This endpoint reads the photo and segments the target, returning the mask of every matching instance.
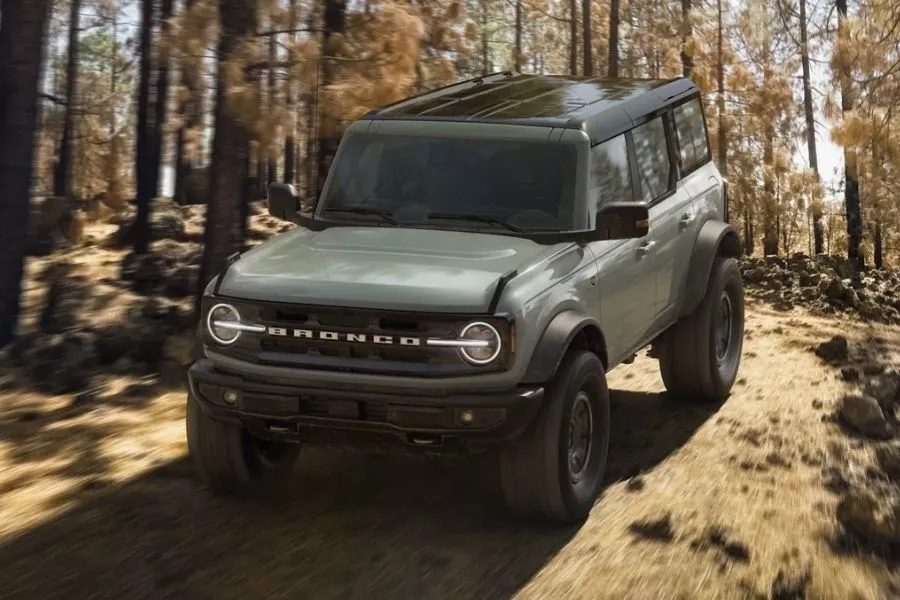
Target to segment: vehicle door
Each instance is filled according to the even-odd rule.
[[[699,228],[702,224],[706,197],[715,190],[719,183],[706,166],[712,165],[707,133],[699,97],[695,96],[675,106],[668,116],[669,147],[675,159],[679,179],[676,192],[672,197],[660,203],[658,219],[660,223],[660,246],[657,261],[657,309],[660,320],[666,322],[674,318],[684,292]]]
[[[692,131],[694,100],[679,105],[673,110],[667,112],[663,117],[667,140],[665,144],[668,153],[671,170],[677,182],[671,194],[658,201],[651,209],[651,221],[657,224],[657,295],[656,316],[661,326],[671,320],[678,307],[678,301],[683,295],[699,221],[697,217],[698,208],[694,200],[695,196],[687,178],[691,176],[699,165],[694,157],[699,148],[694,148],[697,131]]]
[[[645,238],[594,242],[588,245],[597,262],[598,284],[597,289],[600,296],[600,322],[606,337],[610,361],[621,361],[646,334],[655,312],[656,290],[654,271],[655,255],[652,240],[654,226],[651,220],[649,233]],[[629,132],[594,146],[591,151],[591,183],[590,198],[591,222],[594,222],[597,209],[610,202],[630,202],[640,198],[635,191],[633,172],[634,163]]]

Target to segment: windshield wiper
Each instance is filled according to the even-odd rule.
[[[357,206],[353,207],[329,207],[324,210],[327,212],[338,212],[367,215],[375,215],[380,217],[385,221],[396,225],[399,223],[389,212],[374,208],[361,206]]]
[[[519,233],[524,231],[520,228],[512,225],[501,219],[487,215],[469,214],[443,213],[428,213],[427,218],[468,220],[494,224],[499,225],[511,231]]]

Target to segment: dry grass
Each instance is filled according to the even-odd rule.
[[[343,598],[550,598],[554,599],[767,598],[779,571],[797,578],[810,571],[806,598],[839,599],[887,597],[881,586],[889,574],[879,563],[834,552],[830,543],[836,526],[833,515],[837,498],[824,488],[820,469],[834,451],[860,453],[834,424],[822,421],[844,388],[833,369],[822,365],[808,348],[838,331],[863,341],[876,334],[890,344],[878,360],[898,360],[900,330],[776,311],[751,301],[741,380],[724,406],[684,406],[663,396],[655,361],[643,357],[612,372],[614,432],[607,489],[584,527],[557,529],[511,520],[504,513],[491,457],[442,462],[423,458],[374,457],[324,450],[306,451],[297,467],[291,497],[277,504],[214,497],[197,482],[185,458],[182,391],[128,401],[115,392],[126,380],[115,382],[107,398],[83,408],[68,397],[46,398],[21,390],[0,396],[0,588],[0,596],[14,598]],[[671,541],[636,534],[632,523],[659,518],[670,512]],[[725,527],[736,551],[732,557],[706,539],[709,526]]]

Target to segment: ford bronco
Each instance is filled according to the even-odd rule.
[[[726,185],[712,160],[700,92],[690,80],[610,80],[501,73],[454,84],[368,113],[346,129],[319,198],[307,213],[290,185],[269,186],[269,213],[299,226],[231,259],[205,290],[202,300],[202,356],[189,369],[187,431],[190,454],[201,476],[217,491],[269,490],[287,478],[302,446],[330,433],[346,441],[391,440],[403,447],[439,452],[496,450],[504,498],[515,513],[568,522],[584,520],[600,492],[607,460],[610,414],[606,373],[649,346],[671,398],[721,403],[731,391],[740,363],[744,325],[743,285],[736,262],[741,240],[727,221]]]

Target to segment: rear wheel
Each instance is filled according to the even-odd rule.
[[[202,411],[196,399],[189,394],[187,404],[187,436],[189,453],[198,473],[205,482],[218,492],[231,492],[257,494],[274,492],[286,482],[293,468],[301,447],[296,444],[271,441],[255,437],[239,426],[214,420]]]
[[[685,399],[705,402],[722,402],[728,396],[736,378],[741,359],[744,329],[744,294],[741,276],[735,259],[720,257],[714,263],[706,294],[699,307],[690,315],[680,320],[663,335],[658,352],[661,375],[666,388],[670,392]]]
[[[577,522],[586,518],[600,491],[606,466],[609,437],[609,396],[603,364],[593,352],[571,351],[566,354],[555,377],[547,386],[544,404],[534,424],[522,437],[504,450],[501,456],[501,481],[507,504],[520,516],[538,516],[565,522]]]

